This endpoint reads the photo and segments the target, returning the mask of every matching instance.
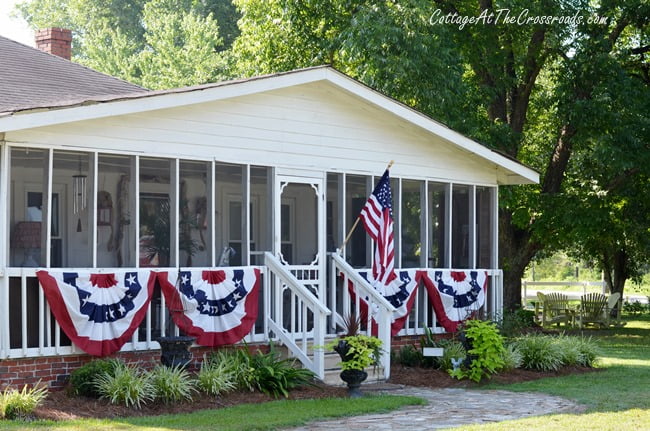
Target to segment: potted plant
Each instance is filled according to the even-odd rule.
[[[360,320],[352,314],[345,319],[346,333],[327,345],[339,354],[341,358],[341,367],[342,371],[340,375],[341,379],[347,383],[349,396],[354,398],[363,396],[359,389],[362,382],[366,380],[367,376],[366,368],[372,365],[377,365],[380,359],[382,342],[376,337],[359,334]]]

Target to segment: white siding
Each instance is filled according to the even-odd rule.
[[[200,158],[274,166],[379,175],[391,159],[396,161],[390,174],[394,176],[491,185],[497,184],[497,168],[493,163],[463,150],[327,82],[316,82],[252,95],[187,106],[36,128],[7,133],[6,141],[13,142],[71,147],[189,158]]]

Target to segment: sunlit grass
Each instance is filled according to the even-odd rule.
[[[41,421],[25,423],[13,422],[0,423],[0,429],[15,430],[58,430],[75,431],[79,430],[116,431],[156,431],[185,430],[192,431],[213,430],[226,431],[269,430],[301,425],[310,421],[374,413],[388,412],[407,405],[418,405],[425,404],[424,400],[415,397],[395,396],[369,396],[357,399],[337,398],[306,400],[288,400],[276,401],[260,404],[248,404],[213,410],[205,410],[184,414],[103,420],[93,419],[55,422],[49,421]]]

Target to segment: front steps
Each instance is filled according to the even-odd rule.
[[[341,360],[339,354],[331,350],[325,351],[325,375],[322,383],[332,386],[346,386],[345,382],[341,380],[340,376],[341,370],[340,364]],[[378,366],[376,367],[369,367],[365,370],[368,374],[368,378],[362,383],[364,385],[385,382],[383,367]],[[277,345],[278,348],[281,353],[282,357],[291,357],[289,350],[283,345]],[[309,356],[313,357],[313,350],[310,344],[309,349]],[[334,339],[325,339],[325,345]]]

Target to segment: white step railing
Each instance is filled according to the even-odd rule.
[[[352,313],[356,316],[362,316],[360,298],[365,298],[370,312],[366,314],[366,321],[362,324],[366,328],[367,335],[371,335],[373,320],[377,328],[377,336],[382,342],[382,353],[380,364],[384,371],[384,376],[387,380],[390,375],[391,325],[393,313],[397,310],[382,296],[353,268],[340,256],[336,253],[330,253],[331,266],[330,289],[330,305],[333,309],[332,331],[336,333],[336,326],[344,326],[344,318]],[[346,293],[350,282],[355,294],[355,303],[351,304],[351,296]],[[337,298],[337,282],[342,281],[342,294]]]
[[[290,353],[301,361],[304,367],[309,369],[313,372],[322,380],[325,375],[325,353],[323,349],[313,348],[313,357],[309,357],[310,346],[323,346],[325,341],[326,327],[326,319],[332,312],[299,280],[271,252],[264,252],[264,262],[268,271],[268,279],[265,284],[268,291],[269,301],[267,305],[266,316],[268,326],[275,336],[289,349]]]

